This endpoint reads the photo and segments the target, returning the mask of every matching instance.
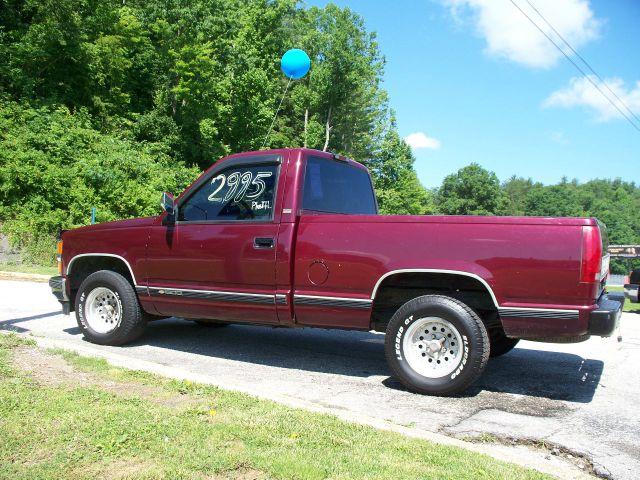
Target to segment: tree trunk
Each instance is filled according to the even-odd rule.
[[[308,138],[307,139],[308,129],[308,109],[309,108],[305,109],[304,124],[304,142],[303,144],[304,148],[307,148]]]
[[[172,95],[171,103],[172,117],[175,118],[177,114],[177,100],[174,92],[169,93]]]
[[[331,127],[330,124],[331,118],[332,108],[330,105],[328,112],[325,128],[325,143],[323,149],[326,153],[329,144]]]

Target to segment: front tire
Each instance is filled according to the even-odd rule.
[[[428,295],[415,298],[404,304],[392,317],[386,330],[385,350],[388,363],[396,377],[410,390],[417,393],[442,396],[453,395],[464,390],[480,377],[486,365],[490,351],[490,345],[486,329],[482,321],[475,312],[462,302],[449,297],[437,295]]]
[[[146,326],[146,318],[141,310],[134,289],[127,279],[115,272],[106,270],[101,270],[90,275],[82,282],[76,296],[76,303],[75,308],[78,325],[86,339],[91,342],[102,345],[121,345],[135,340],[141,336]]]

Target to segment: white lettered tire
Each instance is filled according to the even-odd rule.
[[[456,394],[463,391],[479,378],[485,368],[490,352],[490,344],[486,329],[482,321],[475,312],[462,302],[446,296],[436,295],[427,295],[412,299],[403,305],[390,320],[386,331],[385,350],[388,363],[396,377],[410,390],[418,393],[443,396]]]
[[[141,336],[146,326],[146,318],[143,314],[133,287],[126,278],[116,272],[105,270],[101,270],[90,275],[82,282],[76,296],[75,308],[78,325],[86,339],[93,343],[104,345],[120,345],[133,341]]]

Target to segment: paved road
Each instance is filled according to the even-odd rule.
[[[209,329],[178,319],[169,319],[151,323],[142,340],[124,347],[101,347],[84,342],[73,317],[63,317],[46,284],[0,280],[0,329],[26,332],[101,355],[113,352],[128,359],[175,367],[215,380],[217,384],[255,393],[263,397],[295,399],[297,403],[328,410],[375,418],[420,431],[438,432],[453,436],[468,436],[484,434],[543,441],[587,454],[598,465],[604,466],[615,479],[637,479],[640,466],[640,315],[624,313],[622,323],[623,341],[595,338],[581,344],[559,345],[523,342],[509,354],[490,361],[482,379],[465,395],[455,398],[435,398],[408,393],[391,377],[384,358],[382,335],[363,332],[347,332],[316,329],[280,329],[246,326]]]

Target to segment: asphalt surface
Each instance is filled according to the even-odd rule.
[[[224,328],[208,328],[175,318],[150,323],[142,340],[123,347],[102,347],[84,341],[73,316],[64,316],[46,284],[20,281],[0,281],[0,329],[28,333],[57,345],[95,355],[117,358],[125,363],[174,367],[216,384],[320,411],[338,412],[342,418],[370,418],[403,427],[406,432],[434,432],[460,438],[476,436],[520,439],[568,449],[592,460],[598,473],[618,479],[637,479],[640,466],[640,314],[623,313],[621,329],[623,340],[594,338],[586,342],[567,345],[524,342],[507,355],[490,361],[482,378],[464,395],[454,398],[440,398],[417,395],[406,391],[391,376],[384,358],[383,335],[364,332],[351,332],[316,329],[284,329],[235,325]]]

